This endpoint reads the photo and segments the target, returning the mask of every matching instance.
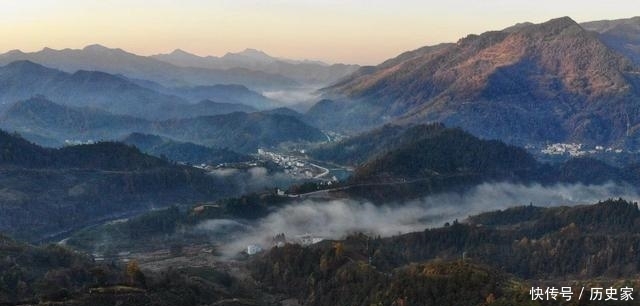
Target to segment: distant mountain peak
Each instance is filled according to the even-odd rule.
[[[252,48],[246,48],[246,49],[238,53],[241,54],[249,55],[253,55],[270,56],[264,52],[264,51]]]
[[[541,24],[554,24],[568,26],[574,25],[578,25],[578,23],[568,16],[564,16],[562,17],[554,18],[547,21]]]
[[[532,26],[535,24],[531,22],[521,22],[523,23],[518,23],[514,25],[508,27],[502,30],[505,32],[516,32],[526,27]]]
[[[540,28],[547,31],[551,31],[553,32],[560,31],[564,30],[568,28],[576,27],[581,29],[581,26],[575,21],[571,18],[566,16],[565,17],[555,18],[541,24],[540,23]]]
[[[563,33],[568,34],[573,34],[583,32],[585,32],[581,25],[569,17],[565,16],[566,17],[555,18],[539,24],[528,22],[519,23],[512,26],[508,27],[501,31],[493,31],[497,33],[514,33],[543,34],[546,36],[555,36]]]
[[[15,49],[11,50],[5,53],[4,55],[20,55],[25,54],[24,52],[18,49]]]
[[[262,72],[287,78],[295,81],[301,84],[324,85],[331,84],[355,71],[360,66],[354,65],[329,65],[321,61],[299,60],[283,58],[272,56],[261,50],[253,48],[247,48],[241,51],[235,52],[228,52],[220,57],[212,55],[206,56],[195,55],[177,47],[173,52],[161,54],[152,55],[151,58],[175,65],[181,67],[193,67],[200,68],[219,69],[244,75],[254,72]],[[226,83],[243,83],[235,81]],[[215,82],[219,84],[223,82]]]
[[[237,56],[242,56],[257,60],[269,61],[273,61],[277,60],[277,59],[260,50],[255,49],[251,48],[246,48],[246,49],[240,52],[234,53],[229,52],[222,57],[225,58]]]
[[[177,48],[168,55],[173,55],[190,56],[197,56],[184,50],[179,48]]]
[[[29,60],[19,60],[10,63],[5,66],[5,67],[15,69],[48,69],[48,68]]]
[[[101,50],[110,49],[102,45],[98,44],[91,44],[84,47],[83,50]]]
[[[485,138],[496,138],[520,144],[560,140],[578,141],[582,143],[614,143],[631,142],[629,135],[635,126],[640,126],[640,117],[628,110],[637,109],[636,97],[640,95],[640,71],[628,58],[608,47],[595,33],[588,31],[569,17],[561,17],[537,24],[521,24],[502,31],[491,31],[461,39],[457,44],[438,48],[424,48],[388,61],[384,64],[352,76],[328,89],[325,96],[335,100],[352,99],[343,104],[316,104],[312,109],[320,125],[332,119],[331,125],[382,118],[377,124],[395,120],[414,123],[440,121],[452,126],[459,126]],[[543,129],[526,122],[546,122]],[[342,114],[349,114],[347,118],[334,118]],[[372,107],[362,107],[366,102]]]
[[[120,48],[111,48],[98,44],[92,44],[86,46],[82,49],[83,51],[98,52],[106,53],[107,52],[115,52],[131,54]]]

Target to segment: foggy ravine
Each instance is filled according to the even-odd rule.
[[[265,91],[261,93],[266,97],[281,102],[283,107],[289,107],[299,111],[304,112],[310,108],[320,97],[318,90],[325,86],[318,85],[318,86],[307,87],[292,89]]]
[[[303,180],[294,178],[282,172],[269,172],[265,167],[253,167],[247,170],[231,169],[233,168],[224,169],[216,169],[210,172],[211,175],[233,182],[237,189],[238,189],[238,195],[261,191],[267,189],[286,186],[297,183],[303,182]]]
[[[463,194],[448,193],[429,196],[423,199],[400,204],[396,203],[379,206],[347,199],[326,201],[308,200],[284,207],[262,219],[248,225],[235,225],[246,229],[221,248],[222,254],[231,257],[244,249],[251,244],[257,244],[269,249],[272,244],[272,239],[276,234],[284,233],[289,240],[298,236],[308,234],[326,239],[338,239],[355,232],[362,232],[373,235],[389,236],[423,230],[430,227],[439,227],[446,223],[457,219],[462,221],[469,216],[484,212],[531,204],[544,207],[569,205],[592,204],[602,200],[621,197],[628,200],[638,201],[638,193],[630,186],[622,186],[611,183],[600,185],[562,184],[546,187],[537,184],[525,185],[506,183],[485,183],[475,187]],[[198,228],[214,232],[220,228],[221,222],[209,220],[200,224]]]

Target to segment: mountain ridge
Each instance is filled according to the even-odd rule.
[[[0,155],[0,168],[3,174],[0,178],[0,184],[4,187],[0,191],[0,230],[30,241],[36,241],[85,226],[110,218],[135,214],[156,207],[168,206],[178,203],[190,204],[194,201],[216,199],[236,192],[234,186],[195,168],[176,165],[156,157],[144,154],[134,147],[114,142],[104,142],[87,145],[71,146],[58,149],[44,148],[31,143],[18,136],[0,130],[0,147],[4,149]]]
[[[99,71],[80,70],[73,73],[68,73],[40,65],[30,61],[16,61],[0,68],[0,101],[2,108],[6,108],[16,101],[28,99],[36,95],[43,95],[72,106],[100,108],[104,110],[123,115],[134,115],[149,118],[155,118],[162,117],[161,109],[170,105],[186,105],[187,101],[179,97],[156,92],[150,89],[139,86],[122,77]]]
[[[163,156],[174,161],[195,164],[202,164],[217,165],[223,163],[245,162],[252,160],[249,156],[240,154],[227,149],[215,149],[187,142],[180,142],[167,138],[149,134],[135,133],[130,134],[121,140],[123,143],[135,146],[140,150],[148,154],[155,156]]]
[[[359,65],[337,64],[327,64],[319,61],[299,60],[293,60],[274,57],[260,50],[248,48],[240,52],[235,53],[229,52],[220,57],[212,56],[199,56],[179,49],[167,54],[159,54],[153,55],[150,57],[156,59],[182,67],[199,67],[213,69],[220,69],[243,68],[281,75],[296,80],[301,83],[305,83],[313,85],[328,85],[340,80],[358,69]]]
[[[604,44],[596,34],[584,29],[569,17],[562,17],[539,24],[523,24],[508,31],[492,31],[477,35],[470,35],[453,44],[422,48],[356,74],[324,90],[328,102],[311,107],[310,114],[323,115],[323,106],[327,113],[337,113],[336,119],[326,124],[345,129],[363,129],[389,122],[410,123],[442,122],[449,126],[459,126],[481,137],[501,139],[519,145],[549,141],[575,141],[590,144],[611,144],[634,147],[638,146],[640,117],[634,97],[640,96],[640,68],[630,60]],[[370,126],[350,126],[344,123],[373,121]]]
[[[28,60],[49,67],[72,73],[78,70],[100,71],[112,74],[121,74],[130,78],[151,80],[169,87],[182,86],[192,86],[218,84],[242,84],[254,89],[288,88],[298,86],[297,82],[284,76],[237,67],[229,69],[213,69],[186,67],[181,67],[149,57],[137,55],[118,48],[109,48],[96,44],[87,46],[82,49],[69,49],[57,50],[46,48],[39,51],[27,53],[23,52],[15,52],[0,54],[0,65],[5,65],[15,61]]]
[[[603,42],[613,49],[633,60],[636,64],[640,64],[640,16],[636,16],[628,19],[611,20],[607,20],[588,22],[580,24],[586,29],[592,31],[597,32]]]
[[[246,153],[252,153],[260,147],[273,147],[283,143],[293,141],[314,142],[326,140],[326,136],[318,129],[305,123],[293,113],[284,111],[282,113],[266,111],[249,113],[235,112],[213,115],[205,115],[208,108],[215,110],[226,104],[204,101],[200,104],[186,105],[182,112],[193,111],[193,117],[181,117],[163,120],[147,120],[125,115],[118,115],[94,108],[68,106],[55,103],[44,97],[36,97],[16,103],[0,116],[0,126],[8,130],[31,134],[27,137],[32,140],[37,140],[33,135],[58,140],[58,147],[67,139],[77,141],[118,140],[133,132],[161,135],[179,141],[220,148],[227,148]]]

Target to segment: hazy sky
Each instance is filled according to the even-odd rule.
[[[35,51],[47,46],[53,48],[80,48],[86,45],[97,43],[145,55],[168,52],[178,48],[201,55],[222,55],[228,51],[239,51],[249,47],[260,49],[274,56],[365,64],[374,64],[407,50],[441,42],[452,42],[468,34],[503,28],[522,21],[540,22],[560,16],[569,16],[578,21],[625,18],[640,14],[640,0],[591,1],[587,0],[545,0],[527,1],[505,0],[451,0],[437,1],[421,0],[213,0],[161,0],[157,1],[123,0],[0,0],[0,52],[16,49]]]

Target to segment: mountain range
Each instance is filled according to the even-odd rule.
[[[170,54],[147,57],[134,54],[121,49],[107,47],[99,45],[89,45],[82,49],[69,49],[57,50],[46,48],[40,51],[26,53],[19,50],[13,50],[0,55],[0,65],[5,65],[13,62],[26,60],[70,73],[80,70],[99,71],[124,76],[128,78],[154,81],[167,87],[206,86],[220,84],[240,84],[255,90],[268,90],[294,88],[304,84],[326,86],[358,69],[358,65],[345,65],[341,64],[329,65],[320,62],[304,61],[295,61],[275,58],[267,55],[260,51],[249,49],[239,53],[230,53],[220,58],[212,57],[201,57],[178,50]]]
[[[240,154],[227,149],[215,149],[208,147],[187,142],[179,142],[168,138],[155,135],[136,133],[132,133],[120,141],[126,144],[134,146],[146,153],[155,156],[164,157],[170,160],[198,165],[204,163],[210,165],[216,165],[224,163],[245,162],[252,160],[250,156]]]
[[[50,68],[28,61],[16,61],[0,68],[0,111],[5,110],[18,101],[41,95],[66,105],[99,109],[120,115],[126,115],[149,119],[162,119],[190,117],[196,115],[213,115],[239,111],[253,111],[278,107],[278,103],[240,85],[220,85],[193,87],[167,88],[150,81],[131,80],[121,76],[97,71],[77,71],[72,74]]]
[[[177,49],[168,54],[157,54],[150,57],[182,67],[196,67],[212,69],[223,69],[242,68],[279,75],[292,79],[304,84],[315,85],[326,85],[331,84],[347,76],[356,71],[360,67],[357,65],[335,64],[330,65],[319,61],[298,61],[273,57],[259,50],[249,49],[236,53],[228,53],[221,57],[208,56],[204,57],[198,56],[179,49]]]
[[[266,112],[256,112],[252,113],[236,112],[217,115],[206,115],[207,109],[218,110],[229,105],[206,101],[196,104],[187,104],[180,109],[181,113],[190,112],[196,117],[178,118],[163,120],[147,120],[125,115],[118,115],[92,108],[68,106],[55,103],[43,97],[35,97],[14,104],[0,116],[0,127],[10,131],[17,131],[32,141],[51,146],[61,146],[68,140],[78,141],[119,140],[134,132],[161,135],[178,141],[189,142],[209,147],[226,148],[246,153],[252,152],[261,147],[273,147],[286,142],[314,142],[326,140],[326,136],[319,130],[289,115]]]
[[[640,33],[640,17],[634,17],[629,19],[609,20],[598,21],[582,23],[581,26],[587,30],[597,32],[603,42],[613,49],[623,54],[636,63],[640,65],[640,36],[637,34]]]
[[[91,45],[81,49],[71,49],[57,50],[46,48],[37,52],[25,53],[16,49],[0,55],[0,65],[5,65],[17,61],[28,60],[52,68],[59,69],[66,72],[73,73],[79,70],[100,71],[112,74],[120,74],[129,78],[149,80],[156,82],[168,87],[209,85],[220,84],[241,84],[254,89],[266,89],[295,87],[299,85],[296,81],[282,76],[258,71],[254,71],[243,68],[221,69],[213,69],[186,67],[181,67],[151,58],[130,53],[120,49],[113,49],[98,45]]]
[[[0,191],[0,231],[12,234],[16,237],[33,241],[48,237],[102,220],[141,212],[156,207],[202,200],[209,200],[234,194],[235,186],[195,168],[175,165],[165,160],[144,154],[133,147],[119,143],[107,142],[54,149],[39,147],[17,136],[0,131],[0,168],[2,172],[0,183],[3,187]]]
[[[632,33],[637,33],[637,18],[619,25],[600,33],[588,30],[594,24],[582,26],[567,16],[539,24],[524,23],[503,30],[468,36],[455,43],[425,47],[405,53],[374,67],[366,67],[337,83],[323,90],[325,98],[309,110],[308,114],[318,126],[350,131],[367,129],[387,122],[408,123],[442,122],[449,126],[457,126],[485,138],[500,139],[519,145],[550,142],[574,142],[635,148],[639,148],[640,108],[640,68],[630,56],[636,54],[633,47],[615,48],[607,37],[625,38],[624,43],[616,42],[620,46],[633,46]]]
[[[447,178],[455,177],[454,182],[469,182],[478,179],[482,181],[503,181],[547,184],[566,183],[581,183],[589,185],[603,184],[607,182],[626,183],[634,186],[640,183],[640,172],[637,164],[621,168],[614,167],[600,161],[589,158],[574,158],[562,163],[549,164],[539,162],[523,148],[512,146],[496,140],[483,140],[456,128],[449,128],[437,125],[419,125],[407,128],[397,136],[397,140],[384,137],[378,138],[389,145],[375,154],[370,154],[368,159],[357,167],[352,178],[353,181],[366,181],[395,180],[402,178],[407,181],[413,180]],[[361,144],[367,147],[367,142],[347,142],[357,148]],[[465,177],[474,179],[465,181]]]
[[[291,116],[265,112],[247,113],[236,112],[230,114],[214,116],[206,116],[184,119],[172,119],[154,124],[153,130],[156,134],[168,136],[178,140],[191,142],[211,147],[228,148],[241,153],[254,153],[259,148],[275,147],[279,144],[289,142],[299,143],[306,142],[317,142],[326,141],[326,135],[318,129],[306,124]]]
[[[128,134],[132,131],[146,130],[150,124],[150,121],[125,115],[116,115],[99,109],[86,107],[71,107],[54,103],[43,97],[37,97],[21,101],[14,104],[0,116],[0,126],[4,129],[21,133],[24,137],[41,145],[54,146],[62,146],[66,140],[73,140],[88,141],[110,139],[115,139],[119,136]]]
[[[194,102],[199,102],[205,100],[210,100],[223,102],[229,104],[235,104],[239,106],[248,106],[254,110],[258,110],[272,109],[280,106],[278,102],[268,98],[263,95],[249,89],[243,85],[229,84],[217,84],[217,85],[170,88],[165,88],[159,89],[159,91],[168,94],[179,96]],[[253,111],[245,107],[243,111]]]
[[[506,182],[520,184],[539,184],[543,185],[570,184],[600,185],[608,182],[627,186],[637,186],[640,182],[639,164],[632,164],[621,167],[612,166],[598,160],[585,157],[573,158],[563,162],[551,163],[540,162],[524,149],[496,140],[480,139],[458,128],[448,128],[441,124],[420,125],[405,126],[389,125],[337,142],[323,144],[311,150],[310,155],[315,159],[347,165],[354,167],[353,175],[344,184],[339,191],[351,197],[362,198],[378,203],[386,204],[394,201],[415,199],[436,193],[461,191],[471,186],[489,182]]]
[[[640,152],[640,18],[579,24],[566,16],[539,24],[527,23],[409,51],[371,68],[282,59],[251,49],[218,57],[201,57],[181,50],[147,57],[97,45],[78,50],[11,51],[0,56],[0,305],[396,305],[600,305],[599,301],[577,300],[577,292],[593,295],[594,286],[633,289],[640,271],[640,211],[637,203],[605,198],[638,195],[640,164],[628,159],[618,167],[585,156],[542,162],[526,149],[555,142],[576,142],[622,158]],[[320,100],[304,115],[282,105],[266,91],[297,89],[323,85]],[[534,286],[573,287],[573,301],[532,301]],[[270,148],[254,158],[257,148]],[[221,166],[215,168],[195,166],[202,163]]]
[[[8,64],[0,69],[0,103],[5,110],[13,103],[40,94],[60,104],[101,109],[117,115],[126,115],[153,121],[188,118],[197,115],[217,115],[234,111],[248,112],[273,108],[281,105],[250,89],[294,88],[304,83],[338,82],[322,90],[323,98],[307,112],[304,121],[323,129],[351,133],[359,132],[391,122],[397,124],[442,122],[448,126],[458,126],[482,138],[500,139],[515,145],[542,144],[553,142],[577,142],[592,146],[599,145],[634,149],[639,147],[640,109],[636,102],[640,96],[640,70],[638,62],[638,35],[640,27],[638,18],[578,24],[567,16],[539,24],[522,23],[502,30],[467,36],[457,42],[424,47],[404,53],[375,67],[328,65],[320,62],[287,60],[273,57],[261,51],[250,49],[217,57],[201,57],[181,50],[149,57],[135,55],[122,50],[93,45],[80,50],[44,50],[31,53],[11,51],[0,56],[0,63]],[[264,75],[251,81],[242,80],[236,72],[258,71]],[[218,104],[213,103],[243,104],[249,107]],[[48,69],[33,62],[60,69]],[[225,79],[217,78],[220,71]]]
[[[37,95],[43,95],[71,106],[89,107],[101,109],[118,114],[124,114],[151,118],[164,115],[159,110],[173,104],[187,105],[187,101],[178,97],[161,94],[146,88],[141,87],[121,77],[102,72],[81,70],[71,74],[55,69],[51,69],[29,61],[17,61],[0,68],[0,100],[1,110],[6,109],[19,100],[25,100]]]

